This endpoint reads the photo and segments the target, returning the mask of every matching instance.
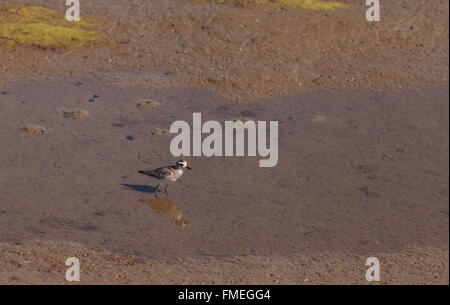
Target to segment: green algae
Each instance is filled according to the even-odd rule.
[[[8,6],[0,5],[0,49],[12,48],[20,46],[32,46],[42,48],[69,48],[93,45],[104,41],[103,36],[96,31],[99,25],[97,21],[91,18],[84,18],[77,22],[70,22],[66,20],[64,15],[58,12],[44,7],[36,6]]]

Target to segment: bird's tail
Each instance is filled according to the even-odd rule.
[[[146,173],[146,171],[137,171],[140,173],[145,175]]]

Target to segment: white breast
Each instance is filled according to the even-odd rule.
[[[183,173],[183,169],[176,169],[173,174],[168,177],[167,179],[174,182],[175,181],[180,177],[181,177]]]

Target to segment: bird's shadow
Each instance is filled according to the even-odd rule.
[[[121,185],[133,190],[144,193],[154,193],[156,192],[156,188],[151,186],[145,185],[137,185],[125,184],[121,184]]]

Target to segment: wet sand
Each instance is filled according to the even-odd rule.
[[[51,80],[14,82],[1,89],[8,94],[1,96],[0,135],[2,160],[0,191],[2,204],[1,241],[10,242],[32,238],[79,242],[89,247],[98,247],[143,258],[161,258],[219,256],[276,256],[309,255],[320,252],[367,254],[398,252],[407,246],[448,248],[448,85],[429,85],[418,91],[340,91],[314,90],[286,97],[260,100],[245,104],[238,104],[207,91],[195,89],[173,89],[154,91],[115,88],[98,79],[58,79]],[[192,123],[192,112],[201,112],[203,122],[212,119],[220,122],[245,116],[255,120],[279,120],[279,161],[275,168],[259,168],[258,157],[185,157],[193,169],[170,187],[170,197],[189,223],[181,229],[138,200],[154,197],[153,181],[136,171],[174,163],[177,158],[171,157],[169,147],[172,136],[154,134],[154,128],[168,129],[173,121],[180,119]],[[89,110],[89,118],[75,119],[66,117],[57,109],[61,108]],[[48,129],[42,133],[27,136],[19,129],[26,124],[37,124]],[[143,99],[156,100],[162,104],[158,109],[140,110],[135,103]],[[93,103],[89,101],[94,94],[98,96]]]

